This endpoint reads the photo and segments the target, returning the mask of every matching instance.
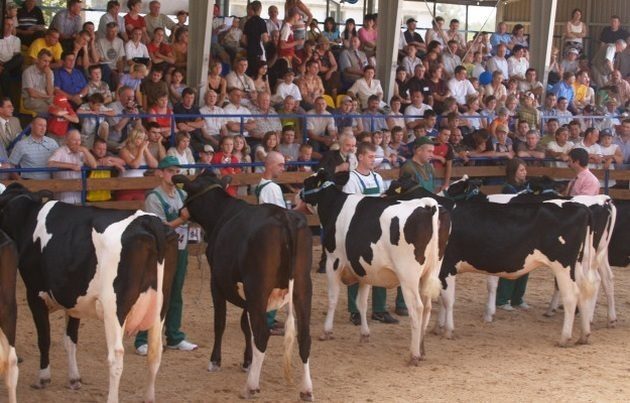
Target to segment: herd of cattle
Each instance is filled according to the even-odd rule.
[[[563,198],[554,193],[484,196],[465,178],[452,184],[445,195],[436,196],[409,182],[395,181],[382,199],[342,193],[339,186],[347,181],[347,172],[330,177],[323,170],[306,179],[300,197],[319,214],[326,253],[329,303],[321,341],[333,338],[333,320],[341,284],[359,283],[357,303],[361,318],[360,341],[368,341],[367,304],[370,286],[401,287],[411,322],[410,365],[416,365],[425,358],[424,338],[429,323],[432,300],[439,296],[440,310],[435,330],[450,338],[454,330],[455,274],[466,272],[489,274],[485,321],[492,321],[498,276],[513,279],[540,267],[550,267],[555,277],[558,291],[551,301],[550,314],[561,298],[565,314],[559,345],[564,346],[570,342],[576,306],[581,313],[581,335],[577,343],[587,343],[600,284],[607,296],[609,327],[616,324],[613,279],[610,265],[626,267],[630,264],[630,201],[613,201],[607,196]],[[144,400],[155,401],[155,381],[162,354],[162,329],[177,257],[177,235],[155,216],[141,211],[121,211],[68,205],[51,199],[50,192],[32,192],[18,184],[11,184],[0,197],[0,375],[4,374],[9,403],[16,402],[18,371],[16,348],[16,281],[18,269],[26,287],[27,301],[35,323],[40,353],[40,369],[35,387],[43,388],[51,381],[49,312],[64,308],[68,317],[64,344],[68,357],[70,388],[82,386],[76,359],[79,319],[92,317],[103,320],[110,368],[108,402],[118,402],[118,389],[123,368],[123,335],[149,329],[148,380]],[[215,371],[221,368],[221,342],[226,323],[226,301],[242,308],[241,327],[246,339],[242,368],[249,371],[242,397],[249,398],[260,392],[259,380],[269,337],[265,312],[286,306],[284,366],[286,378],[291,377],[291,355],[296,338],[303,367],[300,398],[310,402],[314,397],[309,365],[310,338],[312,237],[304,214],[270,205],[255,206],[229,196],[224,190],[225,182],[210,173],[202,173],[193,180],[183,176],[173,177],[188,192],[187,207],[193,220],[205,229],[211,276],[215,339],[208,370]]]

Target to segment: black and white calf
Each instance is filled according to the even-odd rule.
[[[464,272],[477,272],[512,279],[517,278],[539,267],[549,267],[558,281],[562,298],[566,306],[564,324],[560,340],[560,345],[566,345],[571,337],[575,307],[577,303],[585,312],[594,301],[599,277],[597,272],[590,264],[590,258],[594,252],[592,246],[591,216],[588,208],[581,204],[565,200],[552,200],[542,203],[524,203],[506,204],[488,203],[485,198],[481,201],[458,201],[451,213],[452,229],[440,273],[440,279],[442,283],[441,304],[436,330],[444,330],[446,337],[451,338],[454,330],[453,309],[455,294],[455,275]],[[582,331],[580,342],[586,342],[591,329],[587,314],[581,317]],[[425,197],[426,193],[421,190],[414,190],[418,197]],[[402,194],[413,184],[402,184]],[[494,310],[494,299],[491,305]]]
[[[445,223],[446,233],[440,237],[440,227],[438,203],[430,198],[404,201],[393,198],[380,198],[346,194],[340,191],[322,169],[318,173],[305,180],[302,197],[305,202],[316,207],[324,233],[324,248],[327,259],[326,271],[328,278],[329,304],[322,340],[332,338],[334,314],[340,291],[340,284],[359,283],[359,290],[356,303],[361,317],[361,339],[365,341],[370,337],[366,314],[369,290],[371,286],[391,288],[401,285],[405,302],[408,308],[412,327],[411,348],[411,364],[416,365],[424,358],[424,334],[429,321],[431,309],[431,300],[439,294],[438,270],[440,265],[439,238],[446,240],[451,225]]]
[[[0,375],[4,375],[8,393],[8,403],[16,403],[16,391],[19,372],[17,362],[17,358],[15,350],[15,346],[17,311],[16,292],[17,262],[17,251],[14,243],[4,232],[0,230]]]
[[[123,368],[123,333],[133,334],[141,330],[149,330],[149,349],[148,356],[149,374],[145,401],[155,401],[155,380],[162,356],[162,326],[166,308],[162,301],[168,298],[175,268],[177,249],[177,236],[155,216],[141,211],[110,210],[70,205],[56,201],[43,202],[40,194],[31,192],[19,184],[11,184],[0,197],[0,226],[16,243],[19,255],[19,271],[26,286],[27,300],[36,325],[40,354],[40,371],[34,387],[43,388],[51,381],[49,358],[50,339],[49,311],[64,309],[68,317],[64,344],[68,354],[70,387],[77,388],[82,385],[76,360],[79,318],[95,317],[104,321],[108,351],[109,377],[108,402],[117,402],[119,383]]]
[[[221,344],[226,321],[226,301],[242,308],[241,326],[246,342],[243,367],[250,370],[242,397],[249,398],[260,391],[259,380],[270,333],[266,321],[266,312],[288,305],[288,317],[285,324],[285,339],[284,366],[286,378],[290,375],[290,356],[296,333],[294,314],[297,319],[297,333],[299,350],[304,372],[300,395],[303,400],[313,400],[313,394],[309,363],[311,341],[310,334],[310,320],[312,289],[310,270],[312,259],[312,238],[305,216],[301,213],[284,209],[270,204],[252,205],[228,195],[222,187],[222,183],[212,174],[204,172],[192,181],[183,176],[173,177],[174,182],[183,184],[188,196],[186,204],[193,220],[200,224],[206,232],[208,245],[206,253],[211,269],[211,283],[215,317],[214,321],[215,339],[208,371],[218,371],[221,365]]]

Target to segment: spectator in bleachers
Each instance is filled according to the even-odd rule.
[[[162,70],[158,67],[153,67],[148,77],[144,79],[140,85],[140,92],[142,95],[142,106],[144,110],[148,110],[148,108],[156,103],[158,94],[168,94],[168,84],[162,79],[163,75]]]
[[[579,66],[579,61],[578,59],[579,55],[579,51],[574,48],[569,48],[566,52],[564,57],[560,64],[560,72],[570,72],[577,73]]]
[[[29,136],[16,143],[9,157],[9,163],[13,166],[19,166],[22,168],[38,168],[46,166],[49,158],[58,147],[57,142],[46,135],[47,123],[45,118],[39,116],[34,118],[31,124],[31,132]],[[20,177],[24,179],[50,179],[50,172],[24,172],[20,174],[15,173],[9,174],[12,178],[16,179]]]
[[[492,81],[488,84],[484,86],[484,94],[487,96],[492,96],[496,99],[497,105],[502,106],[504,105],[507,98],[507,89],[503,84],[504,78],[505,78],[500,70],[497,70],[492,73]]]
[[[71,51],[75,56],[75,63],[77,67],[83,71],[87,71],[90,66],[96,65],[100,65],[101,55],[97,48],[95,38],[86,30],[82,30],[74,39]],[[87,23],[83,25],[89,24]]]
[[[569,166],[576,174],[576,178],[571,181],[567,189],[567,196],[588,195],[598,195],[600,186],[599,180],[589,171],[588,164],[589,159],[586,151],[581,149],[572,149],[569,153]]]
[[[499,125],[495,131],[495,141],[493,145],[493,149],[494,153],[491,154],[492,157],[497,158],[504,158],[511,159],[515,157],[515,153],[512,140],[508,137],[509,129],[506,125]]]
[[[621,27],[621,18],[617,15],[613,15],[610,19],[610,26],[603,28],[600,34],[600,43],[603,45],[608,45],[615,44],[619,39],[624,40],[630,35],[626,30]]]
[[[175,58],[172,50],[169,44],[165,42],[165,32],[163,28],[156,28],[153,32],[153,36],[151,42],[148,43],[147,48],[152,65],[152,67],[160,68],[163,72],[165,75],[171,67],[175,65]]]
[[[268,10],[269,19],[266,20],[267,31],[270,36],[273,31],[280,31],[282,27],[283,21],[278,18],[279,12],[277,6],[271,5]],[[333,21],[334,23],[334,18]]]
[[[243,38],[242,40],[246,46],[248,65],[247,74],[253,78],[256,74],[261,61],[265,61],[264,43],[270,40],[266,22],[260,17],[262,6],[261,2],[257,0],[250,3],[249,6],[253,14],[247,20],[244,25],[243,32]]]
[[[178,131],[182,131],[187,133],[194,139],[193,144],[207,144],[209,136],[205,130],[205,122],[200,116],[200,111],[195,102],[195,91],[189,87],[184,90],[182,94],[182,101],[173,107],[173,113],[176,115],[194,115],[192,116],[180,117],[176,118],[176,126]]]
[[[97,138],[90,152],[96,161],[97,166],[115,167],[119,173],[125,171],[125,163],[122,159],[109,154],[108,155],[106,141]],[[112,194],[110,190],[91,190],[87,192],[86,200],[90,202],[107,201],[112,199]],[[108,169],[102,170],[92,170],[89,174],[89,178],[96,179],[104,179],[112,177],[112,171]]]
[[[321,37],[318,43],[315,50],[319,58],[320,64],[319,75],[323,82],[326,93],[330,95],[335,100],[341,84],[338,64],[334,55],[330,48],[330,43],[328,39],[324,37]]]
[[[188,25],[186,24],[188,17],[189,13],[185,10],[179,10],[176,14],[176,22],[171,31],[171,34],[169,38],[171,42],[174,42],[177,31],[181,28],[188,30]],[[241,25],[239,25],[239,21],[236,21],[236,25],[237,24],[241,30],[244,26],[244,20],[241,20]]]
[[[102,58],[101,63],[107,66],[103,71],[103,78],[109,85],[111,90],[115,88],[118,81],[119,74],[122,74],[124,70],[125,58],[125,53],[123,40],[118,37],[118,26],[116,22],[111,22],[106,25],[106,35],[97,41],[97,48]]]
[[[120,35],[123,40],[127,42],[128,38],[125,27],[125,22],[123,17],[119,15],[120,9],[121,7],[119,2],[115,0],[109,0],[106,7],[107,12],[101,16],[98,27],[97,31],[97,35],[99,39],[106,37],[107,33],[107,25],[111,22],[116,23],[117,31]]]
[[[508,59],[508,70],[509,78],[515,78],[519,80],[519,82],[525,80],[526,73],[529,68],[529,62],[526,56],[527,49],[520,45],[515,45],[512,50],[512,55]]]
[[[0,142],[4,147],[6,149],[22,130],[20,122],[17,118],[13,116],[14,111],[14,107],[11,100],[7,97],[0,97]]]
[[[605,44],[601,46],[593,57],[591,64],[592,64],[592,74],[593,80],[598,87],[602,87],[606,85],[614,68],[615,57],[626,49],[627,45],[626,41],[623,39],[617,39],[613,44]]]
[[[432,27],[426,31],[425,40],[426,43],[429,44],[434,41],[438,42],[442,46],[446,46],[447,40],[443,28],[444,22],[444,18],[438,15],[432,22]],[[427,49],[428,53],[431,49]]]
[[[236,159],[239,163],[252,163],[251,154],[251,149],[249,145],[248,145],[244,136],[240,134],[236,134],[238,135],[233,136],[234,143],[233,152],[232,154]],[[239,195],[247,195],[247,186],[239,186],[238,191]],[[252,167],[243,167],[240,172],[247,173],[252,173]]]
[[[427,85],[426,72],[426,68],[423,64],[419,64],[414,67],[413,75],[404,82],[402,82],[402,86],[399,89],[399,96],[403,97],[403,99],[409,99],[411,92],[415,90],[419,90],[423,92],[423,95],[429,95],[430,89],[426,90],[424,89]]]
[[[520,96],[520,105],[517,114],[517,118],[519,121],[522,120],[527,122],[529,127],[534,128],[538,128],[540,120],[540,111],[536,108],[535,103],[535,99],[533,93],[527,92]]]
[[[52,173],[53,179],[81,179],[81,168],[85,165],[91,168],[96,168],[97,164],[96,160],[88,149],[81,143],[81,134],[78,130],[74,129],[67,132],[65,144],[56,149],[49,158],[47,162],[47,166],[65,169],[69,169]],[[60,192],[55,194],[55,198],[63,202],[73,204],[81,203],[81,192]]]
[[[573,114],[567,109],[569,105],[568,100],[561,96],[558,100],[556,107],[557,111],[556,115],[559,125],[568,125],[573,119]]]
[[[491,95],[487,95],[483,97],[483,109],[479,112],[482,117],[481,122],[483,128],[487,128],[490,124],[496,117],[496,113],[497,101],[495,97]]]
[[[49,51],[51,56],[51,68],[55,68],[61,66],[61,56],[63,52],[61,44],[59,42],[59,33],[55,28],[50,28],[46,30],[43,38],[39,38],[33,41],[29,47],[26,54],[26,64],[34,64],[41,50],[45,49]]]
[[[23,45],[28,46],[36,39],[41,37],[46,28],[43,12],[36,4],[36,0],[25,0],[22,5],[18,10],[17,15],[18,24],[16,28],[17,36],[20,38]]]
[[[295,74],[292,69],[287,69],[284,73],[282,80],[277,85],[275,94],[272,97],[275,103],[282,103],[284,99],[289,96],[293,97],[294,100],[301,101],[302,97],[299,87],[294,83]]]
[[[128,0],[127,3],[128,13],[124,16],[125,30],[128,37],[131,38],[132,34],[134,28],[140,28],[142,31],[142,40],[145,44],[149,42],[149,36],[148,38],[146,23],[144,17],[140,15],[142,7],[142,0]]]
[[[545,148],[540,142],[540,136],[538,131],[534,129],[530,129],[526,135],[526,141],[519,143],[516,150],[518,157],[522,158],[526,158],[545,159]],[[529,165],[541,165],[536,160]]]
[[[546,121],[545,127],[543,131],[543,135],[540,141],[542,145],[546,147],[548,143],[549,143],[555,139],[555,135],[556,131],[560,128],[560,124],[558,118],[551,118]]]
[[[566,22],[564,33],[564,39],[565,43],[564,48],[573,48],[578,50],[579,53],[584,48],[583,39],[588,36],[588,26],[581,20],[582,16],[582,11],[576,7],[572,12],[570,20]]]
[[[218,146],[218,139],[222,136],[227,135],[226,118],[216,116],[203,116],[206,132],[211,138],[208,138],[213,145]],[[200,113],[204,115],[218,115],[225,114],[224,110],[216,104],[218,97],[217,93],[213,90],[208,90],[204,97],[205,104],[200,109]],[[192,144],[193,149],[200,149],[201,147],[196,144]]]
[[[305,37],[299,38],[294,37],[294,32],[293,27],[297,25],[301,17],[296,8],[292,8],[285,17],[284,23],[280,32],[280,37],[278,47],[278,56],[287,60],[290,66],[299,64],[303,61],[296,55],[296,50],[304,45]]]
[[[224,106],[225,113],[231,115],[252,115],[249,109],[241,104],[241,102],[243,95],[243,91],[239,88],[233,87],[229,89],[228,94],[229,103]],[[256,124],[254,120],[250,118],[251,119],[244,118],[242,126],[241,125],[241,119],[237,117],[234,119],[227,118],[227,122],[226,125],[231,135],[242,134],[246,137],[250,137],[248,131],[255,129]]]
[[[444,68],[444,72],[446,75],[446,79],[449,79],[454,76],[454,72],[456,67],[462,65],[461,57],[458,55],[459,49],[459,43],[455,40],[448,40],[448,48],[442,55],[442,64]]]
[[[341,35],[342,42],[345,49],[349,49],[351,46],[351,41],[353,37],[357,37],[357,33],[355,20],[352,18],[348,18],[345,22],[343,31]],[[355,48],[358,49],[358,47]]]
[[[543,92],[543,86],[541,82],[537,78],[537,73],[535,69],[530,67],[527,70],[525,74],[525,80],[519,81],[519,91],[523,93],[530,92],[535,95],[535,99],[537,104],[541,101],[541,99]]]
[[[95,93],[99,93],[103,96],[105,104],[111,103],[113,99],[111,90],[110,90],[108,85],[102,79],[102,70],[100,65],[89,66],[88,71],[87,96],[91,95]]]
[[[34,64],[25,69],[22,75],[22,97],[24,106],[29,109],[42,114],[46,113],[52,101],[54,90],[54,74],[50,67],[52,56],[51,52],[47,49],[41,49]]]
[[[525,27],[521,24],[515,24],[513,28],[510,42],[507,46],[511,51],[511,53],[514,53],[514,47],[520,46],[526,50],[530,47],[526,36],[525,35]]]
[[[363,77],[357,79],[347,91],[348,95],[356,97],[360,102],[361,109],[366,109],[367,107],[369,97],[373,95],[377,96],[380,102],[383,96],[383,90],[380,83],[380,80],[375,79],[375,68],[368,64],[363,70]]]
[[[282,128],[281,137],[281,142],[278,147],[278,151],[284,156],[286,161],[297,161],[299,157],[299,153],[300,145],[296,140],[296,135],[294,127],[291,125],[287,125]]]
[[[214,156],[212,160],[212,164],[236,164],[240,161],[233,155],[234,147],[234,138],[231,136],[226,136],[221,138],[220,145],[220,149]],[[241,172],[241,168],[229,167],[223,167],[219,169],[221,176],[232,176]],[[236,186],[229,185],[226,190],[231,196],[236,196],[237,190]]]
[[[65,143],[65,139],[70,123],[79,124],[79,119],[73,107],[68,100],[66,96],[60,94],[56,94],[48,110],[49,115],[47,123],[48,123],[48,135],[57,141],[58,144],[62,145]]]
[[[555,133],[555,139],[549,142],[546,147],[546,157],[555,159],[559,162],[552,163],[552,166],[565,168],[569,166],[565,162],[569,160],[568,153],[574,146],[574,144],[568,140],[569,136],[569,128],[564,126],[557,129]]]
[[[473,95],[478,95],[478,93],[474,88],[471,83],[468,79],[466,70],[464,66],[459,66],[455,68],[454,77],[449,80],[447,85],[453,97],[457,101],[458,106],[463,107],[466,103],[466,97]]]
[[[630,164],[630,119],[627,118],[622,121],[621,134],[620,132],[613,142],[618,145],[622,151],[623,157],[623,164]]]
[[[449,25],[449,29],[445,33],[448,42],[455,40],[458,45],[458,49],[459,53],[457,53],[460,57],[465,52],[467,45],[466,41],[462,33],[459,32],[460,24],[459,20],[455,19],[451,19]]]
[[[569,134],[568,141],[575,143],[579,142],[581,139],[581,134],[582,136],[580,123],[578,120],[574,120],[570,122],[568,126],[569,130]]]
[[[169,100],[171,104],[175,104],[181,101],[183,91],[187,86],[184,81],[184,77],[185,71],[177,69],[172,72],[171,77],[170,84],[168,85],[169,91]]]
[[[371,95],[368,99],[368,107],[363,111],[362,115],[369,115],[362,118],[362,124],[363,128],[369,132],[373,132],[379,130],[384,130],[388,129],[387,122],[385,116],[379,110],[380,98],[376,95]]]
[[[83,23],[81,15],[82,5],[82,0],[67,0],[67,8],[59,11],[53,18],[50,24],[50,28],[54,28],[60,33],[60,42],[64,50],[71,50],[74,38],[82,29],[82,25]]]
[[[467,47],[468,51],[474,54],[478,52],[480,53],[482,60],[484,60],[490,56],[492,50],[492,46],[490,42],[490,35],[484,31],[474,33],[473,40],[468,42]]]
[[[626,81],[630,82],[630,47],[626,45],[626,48],[621,52],[617,54],[616,61],[616,68],[620,71],[622,76]],[[630,44],[630,37],[629,35],[625,42]]]
[[[171,156],[176,157],[180,165],[194,164],[195,162],[190,146],[191,139],[190,134],[183,132],[177,132],[175,136],[175,146],[169,148],[167,152],[167,156]],[[194,175],[195,172],[195,168],[180,168],[179,174],[188,175]]]
[[[310,142],[313,146],[313,152],[320,153],[328,150],[333,143],[337,140],[337,128],[333,118],[330,113],[326,109],[326,103],[323,97],[319,97],[315,100],[315,104],[313,109],[306,113],[310,115],[323,115],[325,116],[308,117],[307,122],[307,134]]]
[[[264,135],[260,144],[255,147],[254,154],[254,162],[264,162],[268,154],[273,151],[278,151],[279,139],[279,132],[273,131],[267,131]],[[254,172],[261,173],[264,171],[264,167],[258,166],[254,168]]]
[[[418,125],[423,124],[423,117],[426,111],[433,108],[427,104],[423,103],[423,96],[422,91],[414,90],[411,94],[411,104],[407,106],[404,112],[406,129],[410,130],[414,130]]]
[[[444,112],[446,99],[450,97],[452,93],[443,77],[443,66],[438,66],[429,70],[428,77],[420,81],[418,86],[416,88],[420,89],[427,98],[427,102],[436,112],[440,113]],[[410,84],[410,90],[415,86]]]
[[[265,133],[272,131],[279,133],[282,129],[282,125],[278,115],[274,108],[271,105],[271,95],[267,92],[259,92],[255,104],[250,109],[251,113],[255,115],[261,115],[254,118],[256,125],[250,132],[250,138],[262,139]]]
[[[343,43],[336,21],[333,17],[327,17],[324,21],[322,35],[322,37],[326,38],[329,42],[335,45],[342,45]]]
[[[339,107],[336,112],[335,122],[336,126],[338,132],[343,132],[344,129],[348,128],[352,129],[352,133],[356,135],[364,130],[362,120],[356,117],[350,116],[355,114],[358,112],[353,111],[353,101],[352,97],[348,96],[344,96],[341,101]]]
[[[146,27],[146,31],[151,41],[153,39],[154,33],[156,28],[168,29],[168,30],[172,31],[175,25],[172,19],[166,15],[160,12],[161,6],[160,2],[156,0],[152,0],[149,4],[149,13],[144,16]]]
[[[309,30],[307,31],[306,38],[306,42],[313,42],[317,43],[319,40],[321,36],[321,31],[318,26],[318,21],[314,18],[310,20],[309,26]]]
[[[200,164],[205,164],[210,165],[215,152],[214,151],[214,147],[210,145],[205,145],[203,149],[203,150],[198,153],[198,158],[197,163]]]
[[[403,68],[406,72],[408,77],[410,77],[414,74],[416,66],[422,65],[422,60],[416,56],[418,48],[414,45],[408,45],[406,49],[406,56],[402,60],[400,64],[401,68]]]
[[[364,69],[368,64],[368,60],[366,54],[359,49],[361,43],[358,37],[355,36],[350,39],[350,47],[341,52],[339,59],[339,65],[341,73],[342,84],[342,90],[349,88],[354,84],[354,82],[363,77],[364,73]]]
[[[407,29],[404,33],[404,37],[406,44],[408,47],[412,46],[419,50],[426,51],[426,45],[421,35],[416,32],[415,33],[417,21],[413,18],[408,18],[406,22]]]
[[[506,46],[506,51],[508,46],[512,41],[512,37],[507,31],[507,24],[504,22],[500,22],[497,27],[497,32],[493,33],[490,38],[490,42],[492,46],[492,53],[496,55],[499,51],[499,45],[501,44]],[[505,52],[503,56],[505,58]],[[505,72],[505,73],[507,77],[507,72]]]
[[[161,116],[153,116],[146,118],[146,122],[155,122],[159,125],[159,130],[164,141],[168,141],[172,133],[172,126],[173,112],[169,105],[169,100],[168,93],[163,92],[156,94],[156,102],[149,107],[146,113],[153,115],[163,115]]]
[[[599,128],[590,127],[585,130],[583,139],[579,142],[575,143],[574,148],[581,148],[586,150],[588,154],[588,162],[590,168],[598,168],[600,163],[602,162],[602,153],[600,145],[598,144],[599,138]]]
[[[395,126],[405,127],[405,122],[403,113],[400,111],[402,107],[402,98],[396,95],[391,98],[389,105],[390,105],[390,111],[387,115],[387,121],[386,119],[387,127],[391,130]]]
[[[482,118],[478,111],[480,109],[480,105],[479,96],[472,95],[467,97],[466,102],[466,109],[462,116],[462,120],[464,125],[468,127],[470,131],[478,130],[483,127],[481,122]]]
[[[251,105],[251,101],[255,98],[255,85],[252,79],[245,73],[248,68],[248,62],[246,58],[242,57],[237,57],[234,62],[232,71],[226,75],[225,79],[226,79],[228,91],[232,88],[237,88],[241,90],[243,94],[243,104],[247,106]]]
[[[557,112],[556,108],[555,107],[557,103],[558,98],[556,94],[552,92],[548,92],[545,97],[544,103],[541,107],[541,112],[544,116],[548,117],[549,116],[555,116]]]
[[[125,56],[127,68],[131,68],[135,64],[141,64],[148,65],[150,60],[150,56],[146,45],[142,41],[143,32],[141,28],[136,27],[131,30],[130,40],[126,42],[125,47]]]
[[[375,18],[370,15],[365,15],[363,23],[363,27],[358,30],[358,36],[360,40],[361,44],[361,50],[366,53],[367,58],[374,57],[376,53],[377,37],[376,23]]]
[[[171,47],[172,49],[175,61],[174,64],[174,68],[178,68],[186,70],[189,41],[189,33],[188,28],[184,27],[180,27],[174,31],[174,36]]]
[[[159,161],[163,159],[166,155],[166,150],[163,144],[163,140],[161,128],[157,122],[153,121],[147,122],[145,127],[149,143],[148,148],[149,151],[154,158]],[[95,139],[95,145],[99,139]]]
[[[140,118],[132,116],[118,116],[123,114],[128,115],[135,115],[141,112],[135,96],[135,92],[131,88],[123,86],[117,90],[118,97],[116,101],[112,102],[108,106],[112,111],[114,116],[109,117],[106,119],[109,125],[109,134],[107,140],[109,148],[117,151],[126,139],[133,129],[142,129]]]
[[[573,87],[575,80],[575,74],[571,72],[565,72],[562,77],[562,81],[559,82],[552,87],[551,92],[555,94],[558,100],[563,96],[568,102],[569,108],[575,110],[575,105],[574,107],[573,101],[575,97]]]
[[[606,85],[610,87],[616,88],[616,94],[614,94],[618,104],[624,106],[630,99],[630,83],[622,78],[622,73],[616,69],[611,73],[610,80]]]
[[[529,125],[527,121],[523,120],[518,120],[516,124],[516,130],[512,133],[510,133],[513,143],[513,149],[516,150],[518,149],[520,143],[526,142],[526,136],[529,129]]]
[[[502,43],[495,47],[497,53],[487,61],[487,71],[494,72],[500,70],[506,80],[509,76],[509,70],[508,63],[506,59],[507,50],[507,46]]]
[[[55,92],[64,96],[76,107],[77,107],[83,103],[83,98],[87,96],[88,90],[87,81],[83,72],[76,68],[75,67],[75,55],[70,52],[64,52],[62,55],[62,66],[54,70],[54,82]]]
[[[304,109],[308,110],[313,108],[314,101],[319,97],[325,93],[325,90],[321,79],[318,74],[319,72],[319,61],[313,60],[309,60],[306,64],[306,69],[301,78],[297,80],[297,84],[300,90],[301,98],[301,105]]]
[[[225,78],[221,76],[222,67],[221,63],[215,61],[210,64],[209,68],[208,79],[208,84],[209,90],[213,91],[217,94],[217,98],[216,105],[221,106],[224,104],[227,93],[227,82]]]
[[[0,40],[0,90],[6,97],[10,92],[10,83],[15,80],[21,74],[21,70],[24,59],[21,53],[21,42],[19,38],[12,34],[12,31],[15,27],[13,20],[5,17],[4,20],[4,27],[3,36]]]
[[[158,162],[149,150],[149,141],[142,128],[131,130],[119,153],[120,158],[124,160],[129,169],[127,169],[120,175],[123,177],[143,177],[146,171],[146,168],[139,168],[142,166],[147,166],[154,169],[158,167]],[[128,190],[120,190],[116,192],[116,201],[125,201],[144,200],[145,191],[142,189],[130,189]]]
[[[433,156],[431,162],[433,166],[434,170],[444,170],[444,178],[435,178],[434,183],[435,181],[436,192],[438,192],[449,187],[452,171],[453,160],[455,156],[453,148],[449,143],[451,133],[448,128],[442,128],[439,132],[435,139]]]
[[[106,141],[109,133],[109,124],[105,118],[113,116],[113,111],[108,107],[104,105],[102,94],[96,93],[89,96],[86,100],[87,102],[83,104],[78,108],[77,113],[79,115],[81,123],[81,129],[82,143],[89,148],[92,147],[95,137],[100,137]]]

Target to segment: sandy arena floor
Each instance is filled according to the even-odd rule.
[[[344,292],[337,310],[335,340],[322,342],[316,339],[322,331],[327,298],[326,275],[313,273],[314,289],[311,333],[313,340],[311,363],[315,399],[319,401],[365,401],[369,402],[436,401],[496,402],[511,401],[629,401],[630,395],[630,269],[615,269],[618,323],[615,329],[606,328],[605,298],[600,297],[589,345],[564,348],[554,347],[561,330],[562,314],[548,319],[542,316],[553,287],[551,272],[544,270],[535,271],[530,277],[526,299],[532,307],[531,311],[498,312],[492,324],[483,323],[482,318],[485,295],[485,277],[467,273],[458,279],[455,312],[456,340],[449,340],[430,334],[426,342],[427,358],[419,367],[406,367],[410,334],[409,320],[402,317],[400,325],[386,325],[371,321],[371,342],[359,345],[359,329],[349,324]],[[239,369],[243,346],[239,323],[240,312],[231,305],[228,309],[228,323],[224,339],[222,372],[210,374],[206,370],[213,340],[212,323],[213,316],[209,287],[209,270],[205,258],[194,258],[190,260],[185,290],[184,328],[190,339],[201,346],[194,352],[165,352],[158,378],[156,398],[160,402],[213,402],[236,401],[247,376]],[[25,361],[20,365],[19,402],[104,402],[107,397],[108,374],[103,326],[97,320],[82,321],[79,338],[78,361],[84,384],[79,391],[67,389],[67,364],[62,342],[64,319],[61,311],[51,315],[53,341],[51,355],[53,382],[46,390],[34,390],[29,385],[35,380],[39,360],[34,326],[25,300],[23,284],[19,281],[18,353]],[[294,360],[295,384],[290,386],[283,380],[281,366],[282,338],[272,337],[263,369],[259,402],[297,401],[301,366],[296,352]],[[142,400],[146,370],[145,359],[134,354],[132,339],[125,339],[126,357],[120,392],[120,402],[138,402]],[[4,382],[0,386],[0,401],[6,401]],[[579,325],[576,321],[573,339],[578,337]],[[389,292],[389,306],[393,305],[394,292]],[[437,311],[434,306],[431,328]]]

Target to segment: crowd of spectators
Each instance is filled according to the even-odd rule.
[[[630,36],[616,15],[592,44],[593,55],[586,55],[588,31],[577,8],[565,26],[562,47],[553,51],[547,88],[543,87],[540,72],[529,66],[529,39],[524,26],[499,23],[496,32],[478,32],[468,41],[456,19],[447,22],[438,15],[424,37],[418,33],[416,20],[410,17],[401,33],[393,98],[386,99],[377,74],[378,15],[366,15],[359,29],[352,18],[345,21],[343,31],[332,17],[319,24],[302,0],[286,0],[283,21],[276,6],[268,7],[268,20],[261,17],[263,6],[259,0],[248,4],[246,16],[219,17],[219,6],[214,7],[210,66],[201,108],[195,90],[203,84],[186,81],[188,43],[187,11],[178,11],[175,20],[161,13],[159,0],[149,2],[149,14],[141,15],[142,0],[128,0],[123,15],[119,1],[110,1],[98,24],[82,21],[82,0],[67,0],[67,7],[57,12],[48,25],[34,0],[25,0],[22,7],[8,3],[0,49],[0,157],[4,166],[71,168],[58,177],[73,177],[81,166],[112,165],[121,176],[146,176],[166,154],[176,157],[181,164],[262,162],[271,151],[280,151],[287,161],[317,161],[329,151],[338,149],[341,135],[377,144],[378,169],[398,167],[413,157],[415,140],[426,137],[437,145],[431,163],[438,169],[446,168],[446,187],[452,165],[495,164],[502,159],[527,158],[528,164],[565,166],[572,147],[586,148],[592,167],[611,167],[630,162],[630,120],[622,115],[630,103]],[[16,142],[23,127],[13,115],[16,105],[34,117],[29,135]],[[143,196],[127,190],[116,197],[128,200]],[[48,178],[50,173],[22,173],[24,178]],[[221,169],[227,173],[248,172],[250,167]],[[110,192],[96,193],[88,197],[106,200]],[[67,201],[76,201],[76,195],[62,195]],[[473,157],[491,157],[496,161],[480,161]],[[16,96],[12,90],[15,83],[20,83]]]

